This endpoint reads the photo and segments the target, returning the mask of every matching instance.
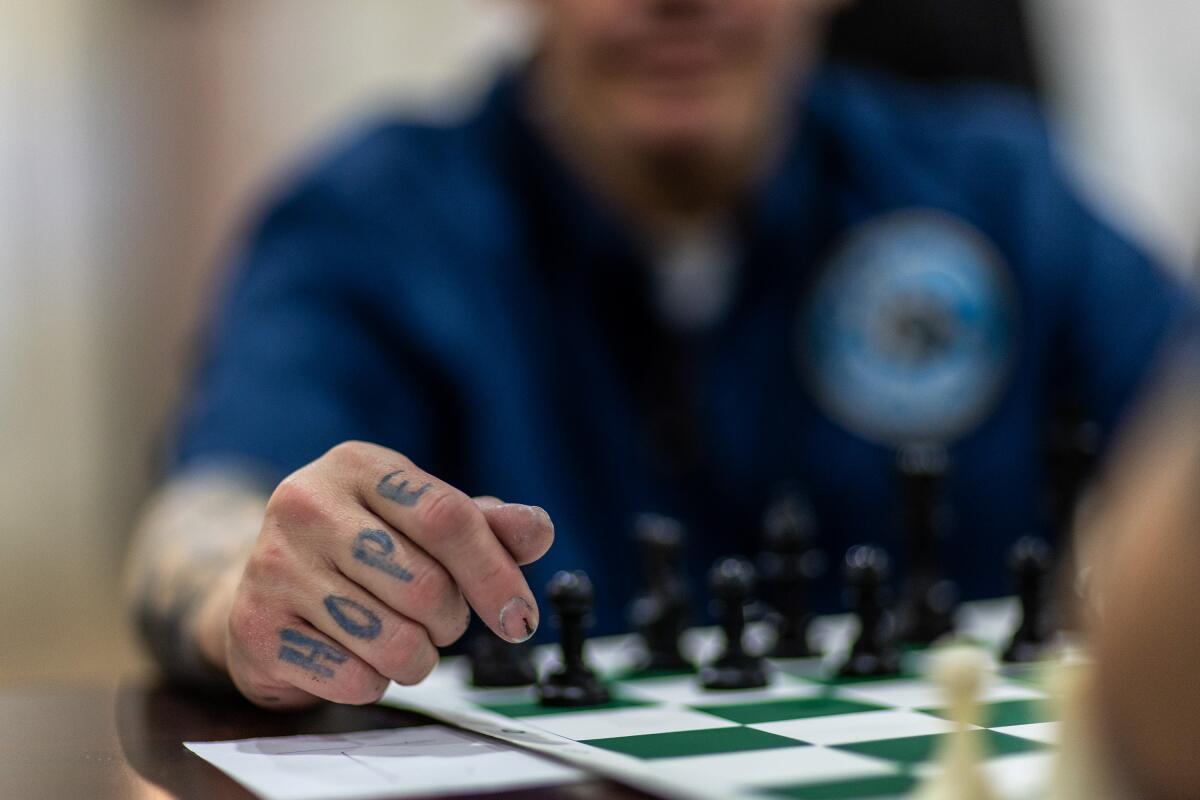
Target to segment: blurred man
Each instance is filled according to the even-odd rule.
[[[634,513],[653,509],[680,517],[692,532],[688,565],[695,575],[717,555],[755,549],[754,532],[774,486],[799,481],[812,499],[827,552],[874,540],[903,557],[904,541],[893,525],[895,448],[917,441],[945,443],[952,463],[946,491],[959,517],[945,548],[946,566],[972,596],[1004,591],[1003,554],[1013,538],[1040,526],[1041,436],[1055,392],[1067,385],[1104,432],[1112,429],[1162,342],[1192,311],[1190,300],[1118,234],[1094,218],[1061,181],[1039,118],[1020,97],[974,89],[932,95],[873,76],[817,65],[819,37],[831,0],[560,0],[538,3],[543,19],[537,52],[462,123],[438,128],[387,121],[351,137],[302,175],[257,224],[217,316],[175,439],[169,479],[147,513],[130,566],[135,610],[146,638],[168,672],[195,680],[231,680],[252,702],[272,706],[377,700],[388,681],[418,682],[475,616],[508,642],[526,640],[540,625],[534,591],[555,568],[588,568],[598,591],[600,627],[615,629],[633,588],[625,532]],[[839,590],[832,576],[817,587],[821,605],[834,606]]]

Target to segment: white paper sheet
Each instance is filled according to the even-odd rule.
[[[570,783],[585,777],[580,771],[484,737],[438,725],[423,726],[328,735],[310,735],[185,744],[188,749],[208,761],[265,800],[351,800],[475,793]]]

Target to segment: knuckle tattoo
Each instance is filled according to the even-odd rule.
[[[367,528],[359,532],[355,539],[352,549],[352,556],[358,561],[383,572],[403,582],[411,582],[414,576],[409,570],[397,562],[395,558],[396,543],[393,537],[384,530]]]
[[[410,479],[404,476],[407,470],[399,469],[388,473],[381,478],[376,487],[377,494],[402,506],[413,507],[428,492],[432,489],[432,483],[426,482],[417,485]]]
[[[322,678],[334,678],[337,667],[347,662],[349,658],[347,653],[321,640],[308,636],[293,628],[282,628],[279,633],[280,646],[277,657],[279,661],[294,665],[305,671]]]
[[[369,641],[377,639],[382,631],[382,622],[379,616],[361,604],[349,598],[330,594],[324,600],[325,608],[338,626],[347,633],[357,638]]]

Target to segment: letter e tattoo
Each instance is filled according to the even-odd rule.
[[[386,531],[375,529],[365,529],[357,535],[352,552],[354,558],[367,565],[385,572],[401,581],[410,582],[413,578],[412,573],[394,561],[395,541]]]
[[[404,479],[392,484],[391,480],[405,471],[397,470],[384,476],[377,485],[377,490],[380,495],[404,506],[414,506],[423,494],[431,488],[432,484],[426,483],[415,489],[410,489],[410,480]]]

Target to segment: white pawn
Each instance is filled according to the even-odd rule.
[[[932,656],[931,676],[942,688],[954,731],[942,740],[935,769],[913,796],[918,800],[994,800],[996,796],[983,770],[984,754],[980,737],[971,734],[978,724],[979,700],[982,682],[990,663],[986,654],[977,648],[957,644]]]

